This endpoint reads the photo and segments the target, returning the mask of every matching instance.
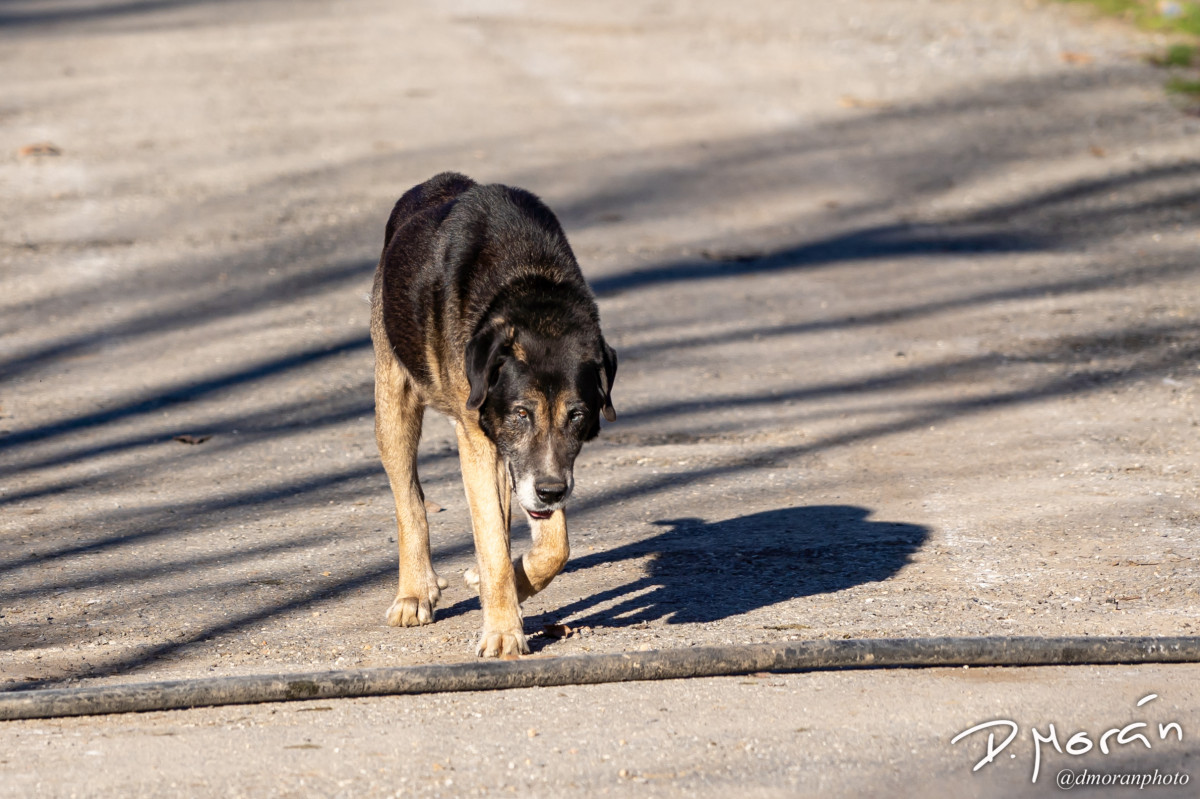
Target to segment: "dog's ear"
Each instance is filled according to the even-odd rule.
[[[504,351],[507,340],[501,325],[493,320],[484,324],[469,341],[465,349],[464,366],[470,387],[470,391],[466,406],[468,410],[478,410],[483,404],[489,391],[497,380],[500,367],[504,359]]]
[[[599,372],[600,391],[602,400],[602,414],[607,421],[612,422],[616,421],[616,414],[611,399],[611,391],[617,369],[617,354],[601,337],[601,366]]]

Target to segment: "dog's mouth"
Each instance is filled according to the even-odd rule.
[[[553,514],[554,510],[536,511],[525,509],[527,514],[533,519],[542,520],[549,519]]]

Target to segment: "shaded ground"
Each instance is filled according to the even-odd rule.
[[[1197,599],[1200,168],[1200,121],[1163,94],[1162,74],[1137,57],[1153,41],[1063,8],[976,2],[607,6],[270,2],[0,3],[0,215],[0,677],[0,689],[465,659],[479,630],[478,602],[457,578],[473,557],[452,432],[430,417],[420,461],[426,493],[446,510],[431,517],[437,569],[451,580],[435,627],[395,631],[382,623],[396,580],[392,503],[374,445],[366,295],[389,206],[405,188],[445,168],[532,188],[558,211],[600,300],[606,335],[621,355],[616,421],[580,457],[569,570],[526,608],[527,632],[561,621],[583,634],[533,641],[542,655],[790,638],[954,634],[1195,634]],[[904,703],[948,690],[938,674],[781,677],[806,703],[818,683],[836,697],[812,711],[843,719],[858,687],[878,683],[898,719],[857,782],[820,760],[794,781],[786,768],[729,761],[734,777],[771,795],[825,791],[864,793],[918,742],[931,759],[910,761],[901,774],[1004,794],[1017,782],[975,783],[948,741],[961,728]],[[1096,696],[1097,674],[1134,690],[1129,670],[1055,671],[1056,699],[1100,726],[1134,702]],[[6,724],[5,790],[60,769],[70,750],[25,748],[42,724]],[[301,791],[290,764],[278,784],[262,782],[250,763],[208,779],[212,793]],[[1036,714],[1042,672],[1015,672],[987,700]],[[566,690],[554,708],[652,698],[659,688]],[[82,733],[175,725],[170,715],[51,724]],[[1151,671],[1184,713],[1195,713],[1188,668]],[[360,703],[430,722],[443,699]],[[323,792],[378,796],[402,786],[346,777]],[[771,727],[798,711],[784,697],[746,715]],[[863,754],[862,726],[853,723],[822,740]],[[807,742],[779,737],[776,760],[798,762]],[[664,689],[716,697],[737,681]],[[663,791],[710,793],[722,782],[667,783]],[[19,155],[21,146],[50,141],[61,155]],[[600,720],[579,722],[581,737],[608,735]],[[145,793],[164,793],[166,777],[145,776]],[[547,795],[569,792],[566,777],[548,782]],[[686,724],[702,726],[716,716],[699,708]],[[41,791],[71,794],[68,779]],[[245,711],[263,725],[272,709]]]

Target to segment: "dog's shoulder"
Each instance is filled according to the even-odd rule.
[[[539,197],[526,189],[500,184],[477,185],[463,204],[462,216],[473,221],[487,220],[488,224],[486,235],[510,243],[522,237],[544,238],[565,241],[566,236],[557,217]]]
[[[454,282],[468,322],[477,324],[490,304],[501,295],[528,280],[543,281],[549,285],[568,287],[590,298],[590,293],[559,219],[538,196],[526,190],[501,184],[478,185],[462,196],[443,224],[444,269]]]

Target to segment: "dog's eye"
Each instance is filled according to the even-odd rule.
[[[577,423],[583,420],[585,415],[582,410],[572,410],[569,415],[569,421],[573,423]]]
[[[529,413],[527,409],[523,408],[517,408],[515,411],[516,416],[522,420],[527,420],[529,417]]]

